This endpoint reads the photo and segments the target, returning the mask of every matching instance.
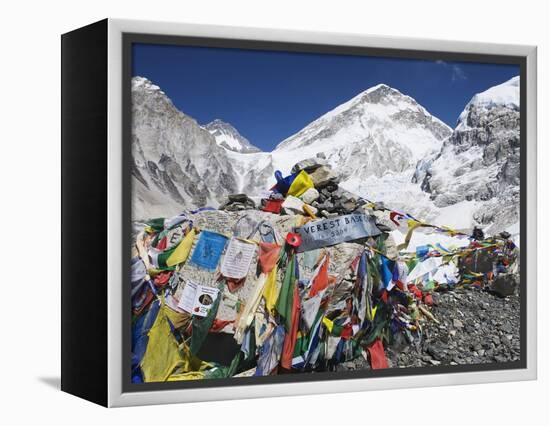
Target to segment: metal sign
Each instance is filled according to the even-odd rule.
[[[301,227],[296,228],[296,232],[300,234],[302,241],[301,245],[297,248],[297,252],[302,252],[337,244],[371,236],[376,236],[381,233],[374,221],[371,217],[365,214],[354,213],[352,214],[322,220],[312,221]]]

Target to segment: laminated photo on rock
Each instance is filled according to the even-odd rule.
[[[247,275],[249,269],[257,248],[256,244],[244,241],[237,238],[231,238],[226,249],[220,271],[222,275],[228,278],[241,279]]]

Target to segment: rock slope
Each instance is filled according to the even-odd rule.
[[[240,153],[249,153],[262,152],[259,148],[253,145],[230,124],[218,119],[217,119],[205,125],[205,129],[209,131],[215,138],[217,143],[228,150]]]
[[[474,96],[459,117],[457,125],[450,138],[446,140],[438,154],[418,165],[415,178],[437,207],[442,208],[464,202],[476,203],[477,207],[473,214],[475,221],[482,226],[493,225],[493,231],[502,230],[519,221],[520,137],[519,77],[515,77],[510,80]]]
[[[144,78],[134,77],[132,84],[132,148],[134,164],[132,168],[134,191],[133,218],[142,219],[158,215],[165,216],[178,213],[183,207],[192,208],[217,203],[229,193],[238,192],[238,181],[225,149],[219,146],[214,136],[193,119],[177,109],[160,88]]]

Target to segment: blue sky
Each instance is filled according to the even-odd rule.
[[[204,124],[218,118],[230,123],[253,144],[266,151],[270,151],[281,141],[300,130],[313,120],[372,86],[385,83],[414,98],[434,115],[453,127],[460,113],[473,95],[520,74],[518,65],[506,65],[401,59],[374,57],[194,47],[142,44],[133,44],[133,75],[146,77],[162,88],[180,110]]]

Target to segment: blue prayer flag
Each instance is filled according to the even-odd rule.
[[[191,263],[199,267],[212,271],[216,270],[220,258],[227,242],[227,238],[223,235],[209,231],[201,231],[199,240],[193,252],[191,259]]]

